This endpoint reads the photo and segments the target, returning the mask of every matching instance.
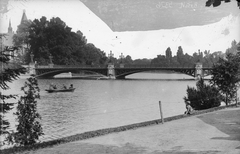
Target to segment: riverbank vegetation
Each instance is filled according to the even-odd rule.
[[[5,90],[9,89],[9,88],[8,84],[12,82],[17,79],[20,74],[26,72],[26,69],[18,65],[12,65],[9,63],[12,53],[13,52],[17,49],[13,47],[6,47],[2,50],[1,48],[0,57],[0,63],[1,67],[0,72],[0,86],[1,90]],[[10,94],[6,94],[2,91],[0,91],[0,100],[1,98],[0,105],[0,119],[1,123],[0,128],[0,136],[1,140],[0,141],[0,145],[4,145],[5,143],[2,139],[3,136],[7,136],[10,134],[9,129],[10,124],[8,120],[6,119],[5,118],[5,114],[10,111],[13,107],[14,104],[13,99],[16,99],[17,95]],[[2,34],[0,37],[4,37]]]
[[[203,79],[200,79],[196,84],[196,88],[188,86],[187,91],[187,97],[184,97],[185,102],[190,102],[191,107],[195,110],[200,110],[207,109],[220,106],[222,101],[224,100],[222,95],[219,91],[218,88],[205,83]]]
[[[18,95],[8,94],[7,96],[4,92],[0,91],[0,119],[1,123],[0,128],[0,135],[1,139],[0,144],[1,146],[6,144],[21,145],[31,145],[37,142],[39,136],[43,134],[42,131],[41,125],[38,120],[40,116],[37,112],[37,103],[35,99],[40,98],[39,94],[39,90],[37,81],[34,77],[30,77],[22,88],[24,95],[20,99],[18,103],[16,115],[18,116],[17,121],[18,123],[16,132],[11,132],[9,120],[5,119],[5,114],[9,112],[13,107],[15,103],[13,99],[16,99]],[[10,62],[11,58],[15,58],[11,55],[18,47],[11,47],[7,46],[2,48],[0,54],[0,63],[1,67],[0,76],[0,87],[3,91],[9,89],[8,84],[12,82],[17,79],[20,75],[26,72],[25,68],[15,63]],[[5,37],[2,34],[1,37]]]
[[[213,66],[213,70],[211,71],[212,77],[210,81],[210,82],[213,86],[218,87],[219,91],[224,94],[225,94],[225,102],[227,106],[232,100],[237,99],[237,92],[240,85],[240,49],[239,52],[235,53],[236,54],[231,53],[227,53],[226,57],[224,58],[220,58],[217,63]]]
[[[36,144],[39,139],[39,136],[43,135],[43,131],[40,122],[41,117],[39,113],[37,111],[37,103],[36,99],[40,99],[40,97],[39,93],[40,89],[39,90],[37,79],[33,76],[29,78],[28,78],[24,85],[21,89],[24,92],[24,96],[21,96],[19,102],[18,100],[17,110],[16,114],[18,123],[16,129],[17,131],[10,134],[7,139],[11,144],[19,146],[24,146]]]
[[[221,58],[221,56],[218,60],[212,67],[210,83],[208,85],[204,83],[203,79],[201,79],[197,82],[196,86],[197,88],[192,87],[188,87],[187,90],[187,97],[184,97],[185,102],[190,100],[190,105],[196,110],[200,110],[219,106],[223,100],[227,106],[228,105],[233,102],[236,101],[236,105],[238,100],[237,96],[237,92],[239,88],[240,84],[240,46],[234,49],[236,50],[230,49],[228,49],[225,56]],[[222,96],[225,95],[225,97]]]

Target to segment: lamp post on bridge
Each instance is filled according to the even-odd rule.
[[[111,50],[109,56],[108,54],[109,59],[108,68],[108,75],[109,79],[115,79],[115,73],[114,64],[112,62],[112,58],[114,54],[113,54]]]
[[[54,65],[52,61],[53,56],[52,56],[50,52],[49,57],[49,62],[50,60],[49,65],[50,66],[48,67],[53,68],[53,64]]]
[[[35,68],[35,64],[33,59],[34,57],[33,53],[31,51],[30,56],[29,71],[28,69],[29,73],[29,74],[33,75],[31,74],[36,74]]]
[[[203,74],[202,63],[198,62],[197,61],[195,68],[195,79],[200,80],[203,76]]]
[[[120,68],[124,68],[124,65],[123,60],[124,56],[122,52],[121,55],[118,57],[121,59],[120,62]]]
[[[109,62],[110,63],[112,63],[112,58],[114,55],[110,49],[110,54],[108,54]]]

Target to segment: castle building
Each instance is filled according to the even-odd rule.
[[[27,26],[31,23],[31,21],[27,19],[26,12],[24,9],[23,12],[21,20],[19,25],[18,26],[16,33],[18,35],[22,35],[22,36],[26,35],[26,31],[25,30]],[[28,44],[24,42],[22,42],[19,46],[18,54],[23,55],[25,54],[28,49]]]
[[[2,33],[0,34],[2,37],[0,39],[1,39],[0,42],[0,46],[2,52],[3,50],[5,47],[6,46],[13,46],[13,37],[14,33],[12,28],[11,25],[11,20],[9,20],[9,24],[8,31],[7,33]]]
[[[2,33],[0,34],[2,37],[0,39],[0,48],[2,52],[6,46],[14,46],[13,39],[14,34],[22,33],[20,26],[27,23],[30,23],[31,21],[27,19],[26,12],[24,9],[23,12],[20,24],[18,26],[16,33],[14,33],[11,23],[11,20],[9,20],[8,32],[6,33]],[[22,44],[17,52],[16,50],[15,53],[11,53],[12,55],[16,55],[18,54],[22,55],[26,53],[27,44],[26,46],[26,44]]]

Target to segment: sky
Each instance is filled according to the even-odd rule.
[[[239,13],[239,8],[237,7],[237,3],[233,1],[228,3],[222,2],[221,6],[215,7],[205,7],[206,1],[208,0],[80,0],[89,8],[99,17],[114,31],[144,31],[149,30],[170,29],[188,26],[196,26],[208,24],[216,22],[220,20],[224,17],[229,15],[230,13],[233,14]]]
[[[168,32],[172,34],[166,39],[163,38],[154,44],[150,44],[162,36],[167,36],[166,31],[162,32],[148,30],[144,31],[137,31],[139,27],[135,27],[131,25],[131,21],[126,23],[121,23],[124,27],[118,29],[133,30],[137,30],[132,33],[130,31],[118,32],[120,31],[115,32],[111,24],[105,23],[110,19],[115,18],[115,20],[125,20],[124,16],[118,16],[112,15],[106,11],[105,14],[99,14],[103,9],[103,7],[99,7],[97,1],[104,1],[102,0],[95,0],[94,2],[87,0],[16,0],[9,0],[8,7],[9,12],[0,15],[1,24],[0,25],[0,33],[6,33],[8,28],[9,20],[11,20],[13,31],[17,31],[17,27],[20,23],[23,11],[24,9],[29,20],[40,19],[43,15],[49,20],[53,17],[60,17],[75,33],[78,29],[85,35],[89,43],[93,43],[107,54],[112,50],[115,58],[123,52],[124,55],[131,55],[133,59],[140,58],[152,58],[160,53],[164,54],[166,47],[174,44],[176,49],[182,42],[171,41],[171,37],[179,38],[184,37],[187,35],[192,35],[189,33],[185,33],[181,30],[175,30],[176,33]],[[209,17],[213,14],[222,17],[225,17],[233,12],[239,11],[236,3],[234,2],[227,4],[223,3],[220,7],[214,8],[206,8],[202,6],[198,8],[188,8],[183,12],[187,14],[189,9],[193,11],[194,9],[207,10],[206,12]],[[156,11],[161,5],[167,2],[163,0],[150,0],[155,2],[153,11]],[[187,43],[189,50],[185,52],[191,52],[197,49],[192,49],[192,46]],[[206,18],[213,23],[221,20],[221,17],[216,21],[206,17]],[[177,27],[177,26],[181,27],[181,22],[177,22],[174,26]],[[152,33],[160,34],[153,39]],[[152,42],[145,38],[152,36]],[[109,15],[107,19],[101,16],[106,15]],[[94,11],[92,7],[95,7],[99,9]],[[191,26],[191,22],[187,22],[189,27]],[[199,30],[200,32],[203,28],[199,26]],[[228,45],[231,40],[229,36],[228,41]],[[228,13],[229,8],[233,10]],[[200,20],[200,18],[193,18],[196,20]],[[167,43],[161,45],[162,41]],[[126,24],[133,28],[126,27]],[[173,0],[172,3],[173,5],[176,0]],[[90,5],[86,2],[91,2],[91,5]],[[119,13],[119,10],[113,14]],[[168,22],[172,21],[170,17]],[[187,2],[193,0],[185,0]],[[227,10],[223,10],[226,6]],[[111,9],[106,10],[111,12]],[[174,13],[174,20],[176,15]],[[198,6],[197,4],[192,7]],[[136,1],[130,0],[128,0],[134,2]],[[160,9],[166,9],[165,7]],[[217,38],[220,35],[216,35]],[[205,2],[205,0],[200,1]],[[89,8],[93,10],[92,12]],[[221,12],[226,12],[222,14]],[[163,20],[167,22],[168,20]],[[144,27],[148,26],[142,25]],[[164,10],[160,10],[160,12]]]
[[[89,15],[92,14],[90,10],[87,10],[83,4],[78,0],[67,0],[69,1],[61,0],[10,0],[8,4],[8,8],[9,10],[6,14],[1,14],[1,25],[0,32],[2,33],[7,32],[8,24],[9,24],[9,20],[11,20],[13,31],[16,31],[17,27],[20,23],[20,22],[24,8],[26,11],[27,18],[31,20],[38,19],[39,19],[43,16],[47,17],[49,19],[53,17],[60,17],[70,28],[71,26],[73,31],[82,30],[90,30],[92,26],[91,19],[89,19]]]

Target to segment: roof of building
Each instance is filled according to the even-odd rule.
[[[25,12],[27,11],[23,10],[23,14],[21,19],[21,23],[19,24],[25,23],[23,22],[28,21],[27,17]]]

